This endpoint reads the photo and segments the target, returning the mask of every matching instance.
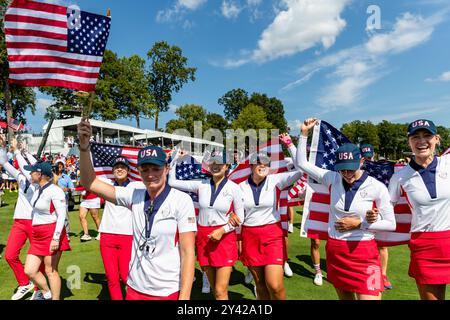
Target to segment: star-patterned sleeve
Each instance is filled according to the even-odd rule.
[[[202,183],[201,181],[185,180],[178,180],[176,177],[176,171],[177,169],[175,165],[170,169],[168,182],[171,187],[178,189],[182,191],[190,192],[194,192],[196,193],[200,187]]]

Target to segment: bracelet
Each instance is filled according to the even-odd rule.
[[[79,144],[78,146],[78,149],[83,152],[86,152],[90,150],[90,145],[89,143],[87,148],[81,148]]]

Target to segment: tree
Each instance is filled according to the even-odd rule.
[[[240,113],[237,119],[233,121],[231,126],[234,130],[241,129],[245,131],[249,129],[259,130],[260,129],[272,129],[274,125],[267,120],[267,116],[263,108],[254,104],[250,104],[244,108]]]
[[[273,124],[274,128],[279,129],[281,133],[289,131],[288,130],[287,122],[284,115],[284,107],[281,101],[274,97],[270,98],[265,94],[257,93],[253,93],[250,98],[249,102],[262,107],[265,112],[267,116],[268,121]]]
[[[444,151],[448,148],[450,147],[450,129],[442,126],[437,126],[437,130],[439,135],[440,135],[440,152]]]
[[[224,117],[219,114],[215,113],[208,113],[208,114],[206,118],[206,122],[203,127],[204,132],[205,131],[209,129],[217,129],[221,131],[224,135],[229,126],[229,124],[224,118]]]
[[[225,93],[222,97],[218,99],[218,103],[224,107],[225,119],[231,122],[237,119],[242,110],[248,105],[250,101],[248,95],[248,94],[245,90],[238,88],[239,89],[234,89]]]
[[[379,139],[377,126],[369,121],[363,122],[357,120],[352,122],[344,124],[341,129],[344,135],[348,137],[353,143],[359,144],[363,144],[367,143],[372,144],[376,153],[378,153],[379,149],[380,139]]]
[[[403,152],[409,150],[406,134],[407,130],[407,124],[397,124],[384,120],[377,125],[379,140],[379,154],[389,159],[398,159],[403,157]]]
[[[204,123],[207,117],[207,111],[201,106],[192,104],[189,104],[178,107],[175,113],[178,117],[178,119],[173,119],[167,122],[166,127],[166,131],[170,133],[174,132],[177,129],[185,129],[189,131],[192,137],[194,134],[194,122],[199,121]]]
[[[166,42],[162,41],[154,44],[147,54],[150,64],[147,74],[150,94],[154,97],[156,104],[156,110],[154,115],[155,119],[155,130],[158,130],[158,121],[160,112],[166,112],[172,99],[172,92],[178,92],[188,80],[195,81],[195,76],[196,68],[187,67],[187,58],[182,55],[182,50],[176,46],[171,46]]]
[[[8,84],[9,72],[9,67],[3,25],[0,29],[0,90],[0,110],[2,118],[6,118],[6,114],[9,108],[10,116],[25,123],[26,123],[25,114],[28,108],[34,115],[35,109],[35,104],[36,98],[35,93],[32,88],[17,86]],[[3,22],[4,18],[4,13],[5,13],[10,1],[4,0],[0,0],[0,17]],[[11,106],[8,106],[6,94],[10,95]]]

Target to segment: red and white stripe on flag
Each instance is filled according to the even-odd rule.
[[[141,181],[140,175],[137,169],[137,161],[138,153],[141,148],[137,147],[122,147],[122,151],[120,156],[124,157],[128,160],[130,167],[129,173],[128,174],[128,178],[132,181]],[[111,166],[94,166],[94,170],[97,176],[100,176],[109,179],[114,179],[113,171]]]
[[[9,65],[9,83],[25,86],[55,86],[84,91],[94,91],[103,57],[96,55],[73,53],[68,50],[69,34],[68,28],[67,7],[33,1],[14,0],[5,15],[5,30],[6,42]]]
[[[274,174],[286,172],[288,171],[288,162],[284,158],[283,151],[279,139],[273,139],[260,146],[257,150],[259,152],[268,154],[271,158],[270,169],[270,174]],[[287,212],[288,202],[288,194],[290,187],[284,190],[277,190],[277,195],[278,209],[280,214],[283,231],[287,234],[289,217]],[[250,162],[249,156],[243,162],[239,163],[235,170],[227,178],[238,184],[248,179],[251,173]]]
[[[308,186],[305,198],[301,228],[301,236],[304,237],[323,240],[327,240],[328,236],[328,222],[330,206],[330,192],[328,188],[322,184],[312,183],[308,183]],[[411,211],[405,196],[402,195],[398,204],[394,207],[394,211],[397,225],[396,230],[392,232],[375,232],[375,238],[379,246],[392,246],[396,245],[407,244],[410,239],[411,217]],[[395,165],[395,171],[400,170],[403,166]]]

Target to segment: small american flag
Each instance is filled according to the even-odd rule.
[[[119,156],[125,157],[129,161],[130,169],[128,176],[131,181],[141,181],[139,173],[137,169],[137,161],[138,153],[141,148],[137,147],[132,147],[116,145],[97,143],[91,142],[91,152],[92,160],[95,172],[97,176],[102,176],[109,179],[114,179],[112,168],[113,161]]]
[[[330,206],[330,191],[326,186],[314,182],[310,182],[306,193],[301,228],[301,236],[311,238],[326,240],[328,237],[328,222]],[[314,129],[309,162],[313,163],[317,166],[329,170],[334,170],[334,166],[336,159],[335,153],[340,145],[351,141],[338,130],[325,121],[321,121]],[[408,242],[410,238],[411,211],[404,196],[402,196],[399,202],[394,208],[397,225],[396,231],[390,232],[376,232],[375,237],[379,246],[390,246],[404,244]],[[390,178],[395,171],[400,170],[402,166],[398,166],[386,161],[373,162],[365,161],[365,169],[370,175],[383,183],[387,186]]]
[[[8,125],[13,131],[17,131],[25,129],[21,121],[14,119],[15,118],[10,118]]]
[[[5,15],[5,28],[6,42],[9,65],[9,82],[24,86],[55,86],[84,91],[94,91],[99,73],[110,30],[111,18],[82,11],[74,7],[67,7],[34,1],[14,0]]]

